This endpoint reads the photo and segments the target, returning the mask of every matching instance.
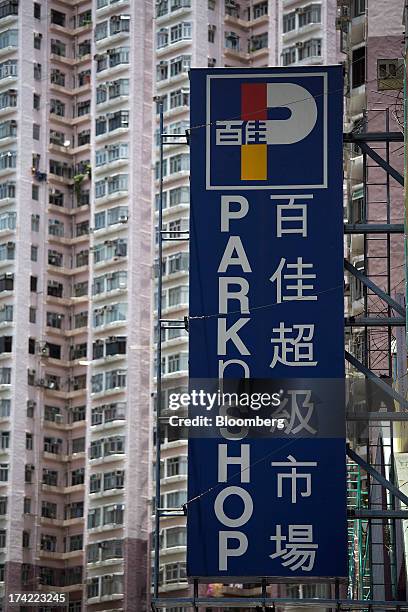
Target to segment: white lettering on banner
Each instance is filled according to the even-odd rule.
[[[248,300],[249,284],[245,278],[237,277],[219,277],[219,310],[220,314],[228,314],[228,300],[238,300],[241,313],[249,314],[249,298]],[[239,285],[239,291],[234,291],[230,290],[230,287],[236,286]]]
[[[244,218],[247,214],[249,210],[249,202],[245,197],[237,195],[233,196],[227,196],[223,195],[225,196],[221,196],[221,232],[229,232],[229,221],[232,219],[240,219]],[[231,210],[230,204],[239,204],[239,209],[236,211]]]
[[[214,508],[215,514],[220,523],[227,527],[241,527],[249,521],[253,512],[253,502],[249,493],[241,487],[235,486],[230,486],[220,491],[214,503]],[[228,465],[236,465],[240,467],[239,474],[241,483],[250,483],[250,446],[247,444],[241,444],[241,456],[228,456],[227,452],[228,448],[226,444],[218,444],[218,482],[227,482],[228,476]],[[246,553],[248,546],[248,540],[245,534],[239,531],[219,531],[219,569],[224,571],[228,569],[228,558],[240,556]],[[224,501],[232,495],[236,495],[240,497],[243,502],[244,508],[241,516],[233,518],[226,516],[224,509]],[[229,548],[229,540],[238,540],[239,544],[237,548]]]
[[[290,400],[287,396],[282,399],[279,407],[275,414],[285,418],[287,425],[285,429],[286,434],[290,433],[295,434],[299,433],[304,430],[308,431],[311,434],[316,434],[317,430],[311,426],[309,422],[314,412],[314,404],[311,400],[312,393],[310,389],[308,390],[294,389],[287,392],[290,397]],[[298,403],[298,396],[301,403]],[[290,402],[289,411],[287,408]],[[274,431],[275,427],[270,430]],[[303,396],[304,400],[300,400]],[[305,409],[303,413],[302,409]]]
[[[294,203],[299,200],[313,199],[313,195],[309,194],[304,194],[306,195],[270,196],[270,200],[288,200],[288,204],[277,204],[277,237],[280,238],[285,234],[299,234],[303,237],[307,237],[307,205]]]
[[[248,548],[248,538],[244,533],[237,531],[219,531],[219,570],[224,571],[228,570],[228,557],[236,557],[244,555]],[[229,547],[229,540],[238,541],[238,547],[232,548]]]
[[[227,469],[228,471],[228,465],[238,465],[241,467],[240,472],[240,479],[241,483],[250,483],[250,446],[247,444],[241,444],[241,455],[237,456],[227,456],[228,445],[224,444],[218,444],[218,482],[227,482],[228,478]]]
[[[317,462],[299,462],[291,455],[287,455],[288,462],[273,462],[270,464],[274,467],[290,467],[290,472],[280,473],[277,474],[277,494],[278,498],[283,498],[283,482],[285,479],[290,480],[291,486],[291,504],[297,504],[297,481],[305,480],[305,490],[300,493],[301,497],[310,497],[312,492],[311,479],[311,473],[298,473],[296,467],[317,467]]]
[[[315,279],[317,275],[312,273],[307,274],[304,270],[309,270],[313,268],[313,264],[309,263],[303,263],[303,258],[298,256],[296,264],[287,262],[285,258],[281,258],[278,268],[270,278],[270,282],[276,282],[276,300],[279,305],[283,301],[294,301],[298,300],[309,301],[317,301],[317,295],[306,294],[303,292],[313,291],[315,286],[311,283],[307,283],[304,281]],[[288,270],[294,270],[294,273],[284,272],[285,265]],[[283,281],[294,281],[294,283],[286,282],[282,288]],[[285,289],[289,294],[284,293]]]
[[[270,540],[276,542],[276,552],[270,555],[270,559],[281,557],[283,566],[287,567],[292,571],[299,569],[307,572],[313,569],[318,544],[313,543],[313,525],[288,525],[288,536],[282,536],[282,525],[276,525],[276,536],[270,536]],[[282,542],[287,542],[283,548]]]
[[[273,359],[269,367],[274,368],[277,363],[289,366],[316,366],[318,361],[313,361],[313,346],[314,324],[307,325],[303,324],[296,324],[291,327],[286,327],[282,321],[278,328],[273,328],[272,332],[278,334],[278,338],[271,338],[271,343],[275,344]],[[289,335],[294,333],[296,333],[295,337]]]
[[[214,508],[217,519],[224,525],[228,527],[241,527],[247,523],[251,517],[253,512],[253,502],[251,496],[248,491],[247,491],[241,487],[233,486],[224,488],[218,495],[214,503]],[[228,517],[224,510],[224,501],[231,496],[237,496],[242,500],[244,507],[241,515],[234,518]]]

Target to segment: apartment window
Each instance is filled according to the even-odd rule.
[[[37,232],[39,231],[40,215],[36,214],[32,214],[31,217],[31,230]]]
[[[6,546],[6,531],[5,529],[1,529],[0,532],[0,548],[5,548]],[[23,542],[23,547],[24,545],[24,540]],[[23,534],[25,533],[24,531]]]
[[[84,483],[84,475],[85,473],[84,468],[79,468],[77,469],[72,471],[71,474],[71,486],[74,486],[79,485]]]
[[[41,536],[41,540],[40,544],[41,550],[44,550],[50,552],[56,552],[57,548],[57,540],[56,536],[47,534],[42,534]]]
[[[86,115],[90,113],[90,110],[91,104],[90,100],[87,100],[77,103],[76,114],[77,117]]]
[[[67,520],[75,518],[79,518],[83,517],[84,507],[84,503],[82,502],[73,502],[70,504],[66,504],[64,510],[64,514],[65,520]]]
[[[7,515],[8,498],[6,496],[2,496],[1,498],[0,496],[0,515],[2,516]]]
[[[190,70],[191,62],[191,55],[183,55],[172,59],[170,62],[170,77],[174,77],[179,75]]]
[[[118,388],[125,388],[126,386],[127,373],[126,370],[112,370],[114,371],[109,371],[105,373],[105,388],[106,390]]]
[[[38,94],[34,93],[33,96],[33,109],[36,110],[40,110],[40,106],[41,96]]]
[[[112,117],[109,117],[108,126],[108,131],[110,132],[117,129],[122,128],[129,128],[129,111],[125,110],[121,110],[123,111],[118,111],[112,114]]]
[[[11,273],[7,273],[9,274],[4,274],[0,275],[0,292],[7,291],[13,291],[14,287],[14,275]],[[2,371],[1,367],[0,369],[0,373]],[[5,384],[3,383],[0,382],[0,384]]]
[[[38,201],[39,199],[39,186],[37,185],[32,184],[32,198],[33,200]]]
[[[62,325],[64,317],[64,315],[56,312],[47,312],[46,315],[46,325],[53,328],[58,329],[62,329]]]
[[[122,504],[113,505],[107,506],[103,508],[103,525],[118,525],[123,524],[124,518],[124,505]]]
[[[30,532],[28,531],[23,531],[22,538],[22,546],[25,548],[29,548],[30,544]],[[3,547],[2,543],[1,545],[0,543],[0,547]],[[5,542],[4,545],[5,547]]]
[[[129,64],[129,47],[121,47],[114,49],[110,50],[109,57],[109,67],[111,68],[121,64]]]
[[[51,23],[54,24],[58,25],[62,27],[65,27],[66,21],[66,17],[65,13],[52,9],[51,10]]]
[[[251,37],[248,43],[249,45],[249,52],[255,52],[264,48],[267,48],[268,44],[268,33],[266,32],[261,34],[257,35]]]
[[[11,401],[10,399],[2,398],[0,401],[0,418],[6,418],[10,416]]]
[[[41,33],[34,32],[33,39],[33,43],[34,49],[39,50],[41,49],[42,35]]]
[[[51,39],[51,45],[50,49],[51,53],[60,57],[66,57],[66,44],[61,41],[62,40],[56,39]],[[51,77],[51,82],[53,82],[52,79]]]
[[[167,584],[186,582],[187,581],[186,574],[186,564],[182,562],[177,563],[170,563],[165,565],[164,572],[164,582]],[[175,608],[174,612],[178,612],[176,608]]]
[[[33,435],[30,433],[26,433],[26,450],[33,450]]]
[[[295,11],[294,11],[283,16],[283,32],[286,33],[292,31],[296,29],[296,15]]]
[[[225,35],[225,47],[234,51],[239,51],[240,49],[240,37],[234,32],[226,32]]]
[[[83,535],[81,534],[77,534],[69,537],[69,552],[77,551],[78,550],[82,550],[83,546]]]
[[[101,116],[103,117],[98,117],[95,122],[95,126],[96,136],[101,135],[105,133],[107,129],[107,120],[105,116]]]
[[[299,28],[301,28],[312,23],[321,23],[321,4],[312,4],[303,8],[302,12],[299,13]]]
[[[56,281],[48,281],[47,290],[47,295],[59,298],[63,298],[63,285],[60,283]]]
[[[103,391],[103,373],[97,373],[99,374],[94,374],[91,379],[91,392],[94,393],[98,393]]]
[[[80,406],[76,406],[72,408],[71,413],[71,418],[72,422],[79,422],[85,420],[86,416],[86,406],[82,405]]]
[[[0,482],[6,482],[8,481],[9,465],[8,463],[0,463]]]
[[[81,58],[91,53],[91,41],[89,40],[85,40],[78,45],[78,57]]]
[[[366,0],[352,0],[352,17],[354,18],[359,16],[365,13],[365,8]]]
[[[162,28],[157,32],[156,39],[156,45],[158,49],[163,48],[168,45],[168,28]]]
[[[64,117],[65,115],[65,104],[59,100],[57,99],[51,99],[50,102],[50,113],[59,116]]]
[[[34,18],[41,20],[41,4],[37,2],[34,2],[34,7],[33,5],[34,13]]]
[[[0,245],[0,261],[10,260],[14,260],[15,256],[15,243],[13,242],[9,242],[1,244]]]
[[[4,432],[4,431],[0,433],[0,449],[5,450],[7,450],[9,447],[10,436],[10,432]]]
[[[1,93],[0,94],[0,108],[1,110],[7,108],[15,108],[17,105],[17,94],[16,90],[8,90],[8,91]]]
[[[58,439],[53,437],[45,436],[43,442],[43,448],[44,452],[47,452],[51,454],[55,454],[58,455],[62,453],[62,446],[63,442],[62,439]]]
[[[268,3],[267,1],[263,1],[253,6],[253,18],[256,19],[268,14]]]
[[[36,308],[34,307],[29,307],[29,322],[35,324],[36,322]]]
[[[179,154],[170,158],[169,167],[169,173],[172,174],[183,171],[188,171],[190,168],[190,160],[189,155],[185,154]]]
[[[105,21],[100,23],[96,24],[95,29],[95,41],[98,41],[103,39],[107,37],[108,35],[108,21]]]
[[[33,476],[35,470],[34,466],[30,464],[26,464],[25,467],[25,482],[29,484],[33,483],[32,482]]]
[[[52,250],[48,250],[48,264],[54,266],[58,267],[62,267],[63,265],[63,254],[60,252],[50,249]]]
[[[101,474],[92,474],[90,477],[90,492],[93,493],[98,492],[101,490],[102,476]],[[95,456],[99,456],[101,455],[97,455]],[[91,448],[92,450],[92,445]]]
[[[80,453],[85,451],[85,438],[83,437],[81,438],[76,438],[72,440],[72,454]]]
[[[23,510],[24,514],[30,514],[31,512],[31,498],[28,497],[24,497],[24,508]]]
[[[87,311],[83,311],[74,315],[74,328],[77,329],[83,327],[87,327],[88,321],[88,313]]]
[[[17,60],[9,60],[2,63],[0,63],[0,80],[5,78],[12,77],[16,77],[17,75]]]
[[[5,230],[12,230],[16,228],[16,213],[14,212],[9,212],[1,214],[0,215],[0,231]],[[0,159],[1,161],[1,156]]]
[[[37,262],[38,258],[38,246],[31,245],[31,261],[36,262]]]
[[[51,486],[58,486],[58,471],[44,468],[43,471],[42,481],[44,485]]]
[[[352,88],[356,88],[364,85],[365,81],[365,45],[357,49],[353,50],[352,55]]]
[[[124,482],[125,474],[124,470],[117,470],[112,472],[108,472],[103,475],[103,488],[105,491],[115,489],[120,489],[124,488]]]
[[[208,28],[208,42],[213,43],[215,42],[215,38],[216,26],[214,25],[209,25]]]
[[[322,49],[322,43],[321,39],[312,39],[304,42],[303,46],[299,48],[299,55],[298,57],[299,61],[312,57],[320,57]]]
[[[42,501],[41,516],[45,518],[54,519],[58,518],[57,517],[57,504],[52,502],[46,501]]]
[[[179,272],[188,271],[189,261],[189,257],[188,253],[184,252],[182,253],[178,253],[173,255],[168,258],[169,264],[169,268],[168,273],[171,274]]]
[[[174,457],[167,459],[166,464],[166,477],[170,477],[182,475],[187,475],[187,457],[182,456],[180,457]]]
[[[34,63],[33,67],[33,71],[34,79],[37,80],[41,80],[42,74],[42,65],[39,63]]]
[[[175,25],[170,28],[170,43],[174,43],[186,39],[191,39],[192,31],[192,26],[191,22],[182,22],[184,23],[179,23]]]
[[[183,106],[189,106],[190,94],[188,90],[180,89],[170,93],[170,109],[177,108]]]
[[[186,529],[182,527],[177,527],[173,528],[165,529],[166,537],[166,547],[168,548],[182,546],[186,546],[187,542],[186,535]]]
[[[116,34],[123,32],[130,32],[130,15],[120,14],[122,15],[115,15],[111,17],[110,22],[110,35],[113,36]]]
[[[88,281],[83,281],[74,284],[73,293],[75,297],[80,297],[88,294]]]

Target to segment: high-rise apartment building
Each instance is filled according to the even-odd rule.
[[[151,160],[151,115],[152,3],[148,0],[1,0],[0,5],[0,488],[0,581],[5,603],[9,594],[23,590],[66,593],[68,610],[145,610],[147,568],[150,332],[151,322],[151,190],[149,177]]]
[[[191,67],[253,67],[331,64],[339,62],[338,37],[335,28],[337,9],[335,0],[315,2],[304,0],[159,0],[156,4],[155,34],[156,94],[163,100],[165,133],[172,134],[164,148],[163,183],[163,231],[173,232],[171,241],[163,240],[163,290],[162,294],[163,318],[181,321],[188,313],[188,243],[180,232],[188,230],[189,218],[189,149],[183,136],[189,127],[189,83],[188,72]],[[161,517],[160,592],[162,596],[174,597],[186,594],[187,585],[185,559],[186,549],[185,517],[181,516]],[[161,438],[162,444],[161,491],[160,508],[180,508],[187,500],[187,442],[182,431],[170,426],[163,426]],[[187,387],[188,363],[188,334],[181,329],[162,330],[162,408],[165,416],[168,393],[179,392]],[[159,126],[157,113],[155,142],[156,240],[159,199]],[[211,587],[208,592],[242,595],[243,591],[235,587],[220,589]],[[301,587],[292,585],[290,594],[295,597]],[[317,585],[311,585],[317,587],[310,594],[324,593]],[[171,607],[166,612],[180,612],[178,607]],[[179,142],[175,137],[179,133]]]

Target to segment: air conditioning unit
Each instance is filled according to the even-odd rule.
[[[119,222],[122,222],[123,223],[128,221],[128,215],[120,215],[119,218]]]
[[[54,419],[56,424],[62,424],[63,422],[63,415],[59,414],[56,414]]]
[[[35,408],[36,406],[36,401],[32,400],[28,400],[27,403],[27,407],[30,408]]]
[[[303,48],[304,44],[304,43],[299,41],[295,43],[295,46],[298,48]]]

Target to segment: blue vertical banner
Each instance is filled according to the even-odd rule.
[[[191,69],[191,164],[189,365],[190,389],[201,390],[201,399],[210,397],[209,389],[217,388],[218,402],[202,402],[194,408],[194,415],[207,417],[198,428],[190,429],[188,463],[187,572],[190,577],[220,580],[257,577],[345,577],[347,573],[346,466],[345,462],[343,240],[342,131],[342,67],[314,67],[247,69]],[[234,407],[251,419],[229,426],[225,419],[229,412],[219,394],[231,382],[246,393],[235,396]],[[261,390],[272,398],[267,420],[260,407]]]

